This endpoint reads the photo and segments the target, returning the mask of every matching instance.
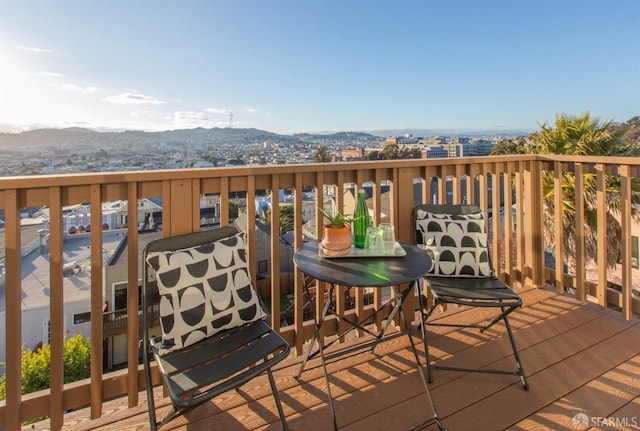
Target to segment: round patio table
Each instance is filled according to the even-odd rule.
[[[431,267],[431,259],[426,253],[414,245],[399,241],[393,252],[370,255],[367,251],[353,249],[348,256],[327,256],[323,252],[318,240],[305,242],[294,254],[293,260],[296,267],[306,275],[330,284],[328,298],[320,316],[316,316],[313,337],[308,347],[296,378],[300,377],[308,360],[319,353],[321,357],[327,388],[334,429],[338,429],[334,410],[325,358],[324,350],[339,338],[344,336],[346,332],[326,345],[320,335],[320,330],[327,316],[331,314],[352,325],[347,331],[358,328],[376,337],[373,341],[362,346],[372,346],[372,351],[383,337],[398,311],[406,327],[405,332],[408,337],[415,356],[416,364],[426,392],[433,416],[413,429],[421,428],[430,423],[436,423],[439,428],[443,429],[417,352],[403,308],[404,303],[409,294],[413,292],[419,280]],[[379,333],[374,333],[359,322],[355,322],[336,312],[333,296],[334,288],[339,285],[360,288],[379,288],[399,285],[402,289],[362,321],[366,322],[387,306],[394,305]],[[420,319],[420,327],[423,340],[426,335],[424,319]],[[422,301],[419,299],[420,315],[423,315]],[[318,349],[312,352],[317,341]]]

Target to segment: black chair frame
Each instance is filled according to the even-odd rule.
[[[152,270],[146,262],[146,256],[151,252],[179,250],[213,242],[237,234],[238,230],[233,226],[221,228],[152,241],[144,248],[142,265],[143,339],[145,346],[142,350],[148,407],[151,430],[155,431],[158,427],[229,390],[240,386],[259,375],[267,373],[283,430],[289,430],[286,421],[271,368],[289,355],[290,345],[262,319],[258,321],[220,332],[183,349],[160,355],[161,337],[150,335],[150,306],[159,302],[158,288]],[[161,421],[157,422],[152,379],[152,359],[154,359],[173,408]]]
[[[426,325],[435,326],[443,326],[461,328],[476,328],[482,333],[500,321],[504,322],[516,362],[516,367],[514,371],[494,369],[439,366],[431,362],[426,333],[423,339],[427,363],[429,381],[433,382],[433,370],[444,370],[470,372],[514,375],[520,377],[524,390],[529,388],[508,316],[522,306],[522,299],[507,285],[495,276],[484,278],[429,276],[424,277],[434,300],[422,317]],[[495,308],[500,310],[499,314],[483,325],[427,322],[429,318],[439,305],[453,304],[474,307]],[[422,235],[417,226],[417,217],[419,209],[431,213],[464,215],[482,212],[480,208],[474,205],[451,205],[421,204],[414,207],[413,213],[414,233],[416,243],[422,244]],[[420,307],[421,313],[427,307]],[[421,294],[420,301],[424,300]]]

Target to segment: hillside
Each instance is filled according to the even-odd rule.
[[[15,149],[19,147],[26,149],[31,148],[76,148],[83,145],[90,145],[97,148],[119,146],[151,146],[161,144],[177,144],[214,145],[218,143],[231,144],[261,143],[265,142],[283,144],[311,143],[315,142],[322,143],[329,140],[338,141],[380,141],[380,137],[364,133],[350,132],[342,132],[329,135],[309,134],[283,135],[253,128],[244,129],[228,128],[217,128],[207,129],[201,128],[154,132],[135,131],[113,132],[99,132],[82,128],[66,128],[64,129],[41,129],[17,133],[0,133],[0,148]]]
[[[622,138],[624,142],[633,143],[640,145],[640,116],[636,116],[624,123],[619,126],[628,128]]]

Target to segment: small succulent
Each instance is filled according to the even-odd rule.
[[[333,215],[329,213],[322,208],[318,207],[319,210],[327,221],[326,224],[333,228],[341,228],[348,225],[354,221],[349,214],[344,214],[344,206]]]

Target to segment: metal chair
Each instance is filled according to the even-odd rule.
[[[242,293],[243,299],[247,299],[246,293],[251,292],[251,306],[258,304],[259,311],[252,311],[257,320],[230,327],[233,322],[214,334],[203,338],[187,346],[189,340],[194,334],[187,335],[180,340],[172,339],[171,333],[176,315],[166,315],[168,295],[175,286],[167,286],[163,277],[172,271],[185,271],[183,258],[171,259],[173,253],[187,252],[187,258],[195,247],[203,261],[209,259],[207,251],[219,250],[230,244],[233,250],[233,277],[223,269],[221,275],[218,261],[211,267],[217,267],[218,280],[229,280],[215,286],[225,286],[223,294],[237,295],[228,288],[236,288],[238,263],[243,273],[247,273],[243,236],[232,226],[152,241],[144,248],[142,293],[143,305],[143,357],[149,417],[152,430],[229,390],[237,387],[266,372],[269,380],[283,430],[288,429],[271,368],[289,355],[290,345],[266,323],[264,306],[253,289],[249,278]],[[161,421],[157,422],[152,383],[152,357],[155,362],[174,409]],[[151,335],[150,305],[160,303],[162,336]],[[220,323],[220,313],[214,310],[212,318],[219,320],[207,325],[208,330]],[[162,273],[156,271],[157,259],[164,259],[165,266]],[[236,314],[240,300],[236,300],[226,311]],[[247,316],[246,309],[233,316]],[[203,282],[213,287],[212,278]],[[197,305],[204,307],[206,301],[202,301]],[[185,345],[176,348],[176,343]],[[203,336],[195,332],[196,338]],[[175,269],[174,265],[184,265]]]
[[[485,266],[476,274],[466,268],[461,269],[464,251],[458,250],[449,254],[450,259],[443,265],[444,270],[437,274],[438,270],[434,268],[424,276],[433,297],[433,303],[422,316],[427,325],[448,326],[463,328],[476,328],[483,332],[500,321],[504,322],[517,366],[514,371],[479,368],[467,368],[440,366],[430,363],[427,336],[424,340],[429,380],[432,381],[433,370],[446,370],[514,375],[519,376],[525,390],[529,388],[508,318],[509,314],[522,306],[522,299],[505,284],[494,275],[486,245],[486,233],[484,243],[480,240],[475,255],[472,249],[468,261],[473,261],[474,256],[483,256],[476,261]],[[481,236],[469,235],[465,237],[465,247],[469,247],[475,238],[482,238],[484,230],[484,214],[479,207],[472,205],[445,205],[421,204],[414,207],[413,216],[415,240],[431,253],[430,245],[425,245],[425,239],[438,241],[443,236],[436,237],[443,230],[451,229],[461,233],[466,228],[465,221],[456,221],[456,219],[466,220],[478,217],[478,222],[473,224],[473,230],[481,228],[483,232],[475,232]],[[427,321],[437,306],[445,304],[454,304],[474,307],[495,308],[498,314],[484,325],[453,324],[433,323]],[[444,233],[447,237],[445,241],[449,246],[456,241]],[[441,248],[442,256],[445,260],[444,253],[448,253],[445,248]],[[438,234],[433,233],[430,228],[437,230]],[[455,227],[447,223],[458,223]],[[431,244],[437,248],[441,244]],[[449,276],[444,274],[448,272],[454,275]],[[452,261],[459,258],[458,263]],[[431,225],[430,221],[436,221]]]

